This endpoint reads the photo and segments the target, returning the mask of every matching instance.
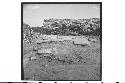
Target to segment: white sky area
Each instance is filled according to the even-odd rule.
[[[36,26],[42,26],[43,20],[46,19],[54,18],[59,19],[76,19],[91,18],[99,18],[100,16],[100,8],[99,4],[27,4],[23,5],[23,22],[35,27]]]

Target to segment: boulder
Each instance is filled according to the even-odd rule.
[[[85,38],[77,38],[73,39],[73,44],[76,45],[89,45],[90,47],[90,42]]]

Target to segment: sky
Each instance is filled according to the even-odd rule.
[[[23,4],[23,22],[28,24],[32,27],[38,26],[42,26],[44,18],[45,19],[49,19],[53,18],[60,19],[76,19],[91,18],[99,18],[100,16],[100,8],[99,4]]]

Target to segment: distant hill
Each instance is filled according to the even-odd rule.
[[[23,29],[27,29],[31,27],[27,24],[23,22]]]

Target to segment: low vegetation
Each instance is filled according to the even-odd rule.
[[[38,81],[47,80],[100,80],[101,76],[100,67],[101,69],[100,58],[100,32],[100,20],[95,18],[91,19],[83,20],[59,19],[54,19],[44,20],[43,26],[41,27],[30,27],[30,26],[26,24],[25,23],[23,27],[24,33],[24,39],[25,41],[23,43],[23,59],[24,75],[24,79],[27,80],[34,80]],[[50,35],[71,36],[83,36],[87,37],[88,42],[89,40],[90,45],[74,45],[71,41],[67,41],[47,42],[38,44],[35,42],[39,36],[39,35],[43,35],[42,34]],[[50,51],[47,52],[43,52],[39,53],[39,49],[40,51],[41,49],[45,49],[46,51],[48,48]],[[89,25],[91,27],[86,27]],[[37,35],[35,34],[38,33]],[[52,52],[51,50],[50,49],[52,49]]]

